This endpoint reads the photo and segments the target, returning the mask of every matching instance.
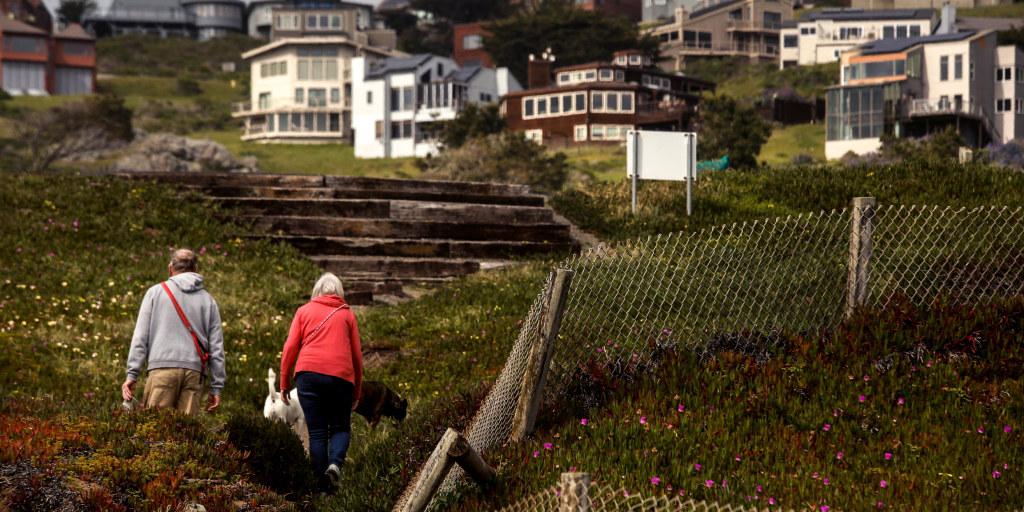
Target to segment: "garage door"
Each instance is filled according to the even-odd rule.
[[[88,94],[92,93],[92,69],[86,68],[68,67],[58,66],[56,70],[55,81],[55,94],[61,95],[78,94]]]
[[[30,91],[35,92],[45,92],[45,65],[41,63],[19,62],[4,62],[2,71],[3,77],[3,89],[12,94],[25,94]]]

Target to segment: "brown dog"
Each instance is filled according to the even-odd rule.
[[[389,417],[399,422],[405,419],[408,404],[408,400],[402,398],[383,383],[378,381],[363,381],[359,402],[354,411],[366,418],[372,428],[376,427],[382,416]]]

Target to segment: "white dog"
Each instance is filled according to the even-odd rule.
[[[288,394],[289,402],[288,406],[281,399],[280,394],[277,390],[276,385],[276,375],[272,368],[268,370],[268,380],[269,394],[265,402],[264,411],[265,417],[272,420],[284,421],[299,432],[305,432],[305,423],[304,414],[299,403],[296,390],[292,389]]]

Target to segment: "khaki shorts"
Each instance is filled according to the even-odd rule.
[[[184,412],[190,415],[198,415],[201,409],[201,400],[203,389],[199,371],[180,368],[161,368],[148,371],[143,396],[143,403],[150,407],[173,408]]]

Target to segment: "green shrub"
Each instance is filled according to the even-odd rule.
[[[539,190],[551,191],[560,189],[569,172],[564,152],[548,156],[543,147],[525,138],[522,133],[503,133],[471,140],[459,148],[446,151],[435,157],[428,157],[417,161],[417,165],[423,172],[425,178],[465,181],[484,181],[525,184]]]
[[[283,422],[269,420],[256,413],[237,413],[231,415],[227,422],[228,441],[241,451],[250,453],[245,462],[252,471],[256,481],[291,499],[308,497],[316,492],[317,480],[299,437]]]

